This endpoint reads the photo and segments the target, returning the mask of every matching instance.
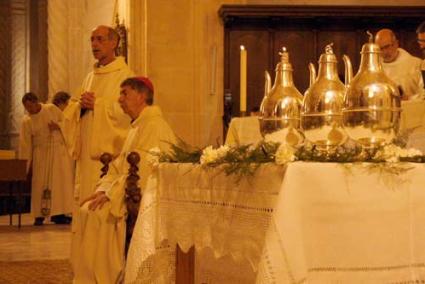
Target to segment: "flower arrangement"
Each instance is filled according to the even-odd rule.
[[[206,169],[219,167],[228,175],[236,174],[239,178],[248,175],[253,175],[260,165],[264,163],[274,163],[278,165],[285,165],[290,162],[297,161],[331,162],[344,163],[350,163],[363,162],[393,164],[389,167],[394,168],[394,163],[401,162],[408,162],[425,163],[425,157],[420,150],[412,149],[405,149],[392,144],[372,149],[365,149],[355,143],[350,142],[338,147],[324,151],[311,144],[306,143],[296,148],[286,144],[263,140],[255,145],[249,145],[233,146],[223,145],[215,148],[211,146],[206,147],[202,149],[191,147],[182,141],[178,145],[172,144],[169,152],[161,152],[158,148],[150,149],[149,162],[154,167],[163,162],[176,163],[190,163],[199,164]]]

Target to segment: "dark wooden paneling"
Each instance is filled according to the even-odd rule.
[[[269,51],[270,38],[268,30],[232,30],[229,34],[229,74],[228,87],[233,97],[233,106],[232,113],[239,113],[240,74],[240,46],[244,45],[247,50],[247,109],[248,111],[255,106],[259,106],[263,97],[264,81],[264,71],[268,69],[268,61],[270,56]]]
[[[338,61],[338,71],[339,77],[343,83],[344,81],[344,76],[345,72],[344,65],[342,58],[344,54],[349,56],[353,63],[353,67],[356,71],[358,66],[358,61],[359,47],[357,44],[358,40],[356,31],[351,30],[323,30],[317,32],[318,40],[316,48],[317,52],[319,55],[325,52],[325,46],[331,43],[333,43],[332,47]],[[317,58],[315,64],[316,68],[318,68],[318,62],[319,58]]]
[[[187,253],[184,253],[180,248],[178,244],[176,247],[176,279],[175,284],[194,284],[195,272],[195,248],[191,247]]]
[[[421,51],[417,42],[417,36],[414,30],[401,30],[399,38],[399,46],[407,50],[413,55],[421,58],[423,56],[422,55]]]
[[[273,70],[280,59],[279,53],[284,45],[287,48],[294,71],[293,76],[295,85],[302,94],[308,87],[309,79],[308,63],[315,61],[314,38],[314,31],[305,29],[293,29],[277,30],[275,33],[275,42],[273,52]],[[275,75],[274,70],[273,73]]]

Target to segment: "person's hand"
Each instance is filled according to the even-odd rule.
[[[103,191],[100,191],[95,193],[86,199],[82,202],[81,202],[80,206],[83,206],[86,202],[90,202],[88,206],[89,210],[96,210],[97,208],[101,209],[105,203],[109,201],[109,199]]]
[[[83,109],[88,109],[92,110],[94,109],[95,99],[96,101],[95,94],[92,92],[85,92],[81,95],[80,104]]]
[[[49,129],[51,132],[56,130],[60,130],[60,128],[58,124],[52,121],[51,120],[48,124]]]

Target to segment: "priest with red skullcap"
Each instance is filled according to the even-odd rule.
[[[121,283],[123,275],[125,260],[125,239],[127,211],[125,201],[125,189],[129,168],[127,157],[129,153],[136,152],[140,155],[139,170],[138,174],[140,178],[138,185],[142,192],[152,169],[148,162],[149,149],[158,148],[162,151],[168,151],[171,143],[176,143],[175,135],[165,120],[159,107],[153,105],[154,88],[152,83],[147,77],[133,77],[125,80],[121,83],[121,92],[118,100],[121,108],[131,118],[131,127],[120,154],[111,164],[108,172],[97,184],[95,193],[82,201],[79,212],[80,216],[80,221],[76,229],[74,246],[75,258],[79,260],[74,266],[74,283]]]

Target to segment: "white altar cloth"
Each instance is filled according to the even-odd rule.
[[[258,283],[425,283],[425,166],[421,164],[409,164],[413,169],[399,176],[390,175],[378,168],[372,169],[368,166],[354,166],[350,168],[334,163],[323,164],[298,162],[288,166],[268,233],[257,279]]]
[[[349,166],[340,164],[296,162],[289,164],[288,168],[264,164],[252,181],[244,179],[237,185],[234,178],[229,178],[216,170],[204,171],[198,166],[187,164],[162,164],[156,174],[152,175],[144,192],[141,207],[129,251],[125,279],[127,283],[173,283],[175,266],[174,253],[176,243],[186,252],[193,244],[198,251],[208,247],[216,257],[232,257],[236,263],[248,263],[253,272],[252,280],[247,278],[251,273],[236,272],[233,265],[221,265],[222,278],[219,283],[319,283],[425,283],[425,164],[403,164],[413,168],[404,174],[390,175],[380,167],[371,168],[371,164]],[[214,277],[204,278],[199,283],[218,283]]]
[[[226,137],[225,144],[235,146],[246,144],[255,144],[259,142],[262,138],[260,131],[260,125],[258,116],[249,116],[247,117],[236,117],[232,119]]]
[[[186,253],[192,245],[198,252],[204,248],[211,248],[216,258],[229,256],[239,263],[244,261],[250,264],[249,268],[255,271],[261,256],[265,236],[284,174],[284,167],[268,164],[262,165],[252,179],[243,178],[237,185],[235,178],[228,177],[218,170],[203,171],[199,165],[195,166],[191,164],[161,164],[157,172],[150,177],[147,187],[143,192],[141,206],[128,254],[125,283],[173,283],[175,264],[173,254],[177,243]],[[228,267],[228,279],[235,271]],[[250,279],[251,284],[256,279]]]

